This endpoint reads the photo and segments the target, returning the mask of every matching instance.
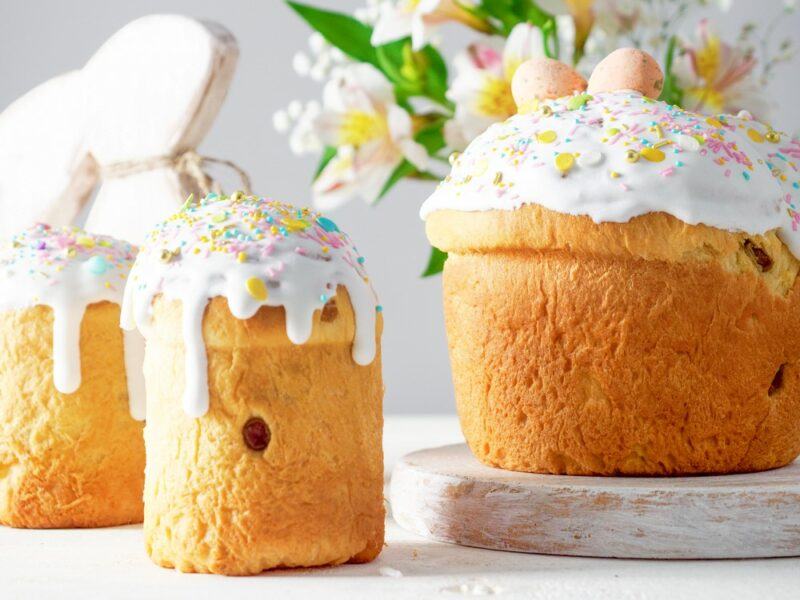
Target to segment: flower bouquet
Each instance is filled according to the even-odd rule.
[[[357,196],[374,205],[404,178],[438,181],[452,153],[460,150],[493,123],[505,120],[517,111],[511,92],[511,80],[517,68],[531,57],[546,56],[572,64],[580,73],[589,74],[600,59],[617,47],[634,46],[663,57],[665,80],[661,99],[689,110],[712,114],[745,110],[766,121],[771,109],[769,86],[777,67],[794,57],[792,40],[778,35],[785,14],[794,11],[794,4],[786,1],[767,25],[745,24],[734,41],[722,40],[711,24],[714,11],[732,10],[730,0],[565,0],[372,0],[352,15],[289,1],[288,5],[313,28],[309,52],[298,52],[293,59],[294,71],[324,84],[322,101],[294,102],[274,115],[275,129],[288,133],[291,150],[297,154],[317,153],[321,156],[312,187],[314,202],[322,210],[330,210]],[[436,31],[445,22],[457,23],[475,31],[475,41],[448,60]],[[447,256],[433,247],[424,276],[439,273]],[[686,35],[682,28],[689,17],[700,17],[694,34]]]

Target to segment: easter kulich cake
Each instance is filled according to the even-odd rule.
[[[200,201],[189,199],[182,209],[149,233],[130,277],[123,308],[123,326],[139,328],[146,337],[145,372],[148,394],[145,440],[147,452],[144,530],[147,552],[155,563],[184,571],[244,575],[278,567],[299,567],[370,561],[382,550],[384,530],[382,438],[382,382],[378,342],[382,325],[379,306],[356,247],[334,222],[312,211],[238,193],[231,197],[212,194]]]
[[[144,386],[141,368],[143,341],[138,333],[124,333],[118,324],[124,287],[137,250],[128,243],[71,228],[52,228],[41,223],[21,232],[0,248],[0,523],[16,527],[41,528],[97,527],[141,522],[143,514],[142,498],[145,458],[143,436]]]
[[[421,208],[431,244],[450,253],[444,269],[444,307],[457,404],[463,431],[474,455],[486,464],[517,471],[588,475],[667,475],[758,471],[787,465],[800,454],[800,293],[797,282],[800,252],[800,143],[745,114],[707,117],[655,100],[663,79],[653,59],[635,50],[618,50],[598,66],[585,91],[579,85],[567,96],[552,99],[542,81],[549,73],[546,62],[523,66],[513,88],[521,112],[483,132],[453,163],[452,172]]]

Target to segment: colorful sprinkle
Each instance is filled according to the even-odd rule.
[[[684,135],[682,134],[677,136],[677,143],[679,147],[683,150],[690,152],[697,152],[700,148],[700,143],[696,137],[689,135]]]
[[[537,139],[540,143],[547,144],[555,142],[558,136],[556,132],[552,130],[547,130],[537,134]]]
[[[561,153],[556,156],[555,161],[555,165],[558,170],[562,173],[562,176],[566,176],[568,172],[572,169],[575,163],[575,158],[572,154],[568,153]]]
[[[659,149],[652,147],[644,147],[640,152],[641,156],[647,160],[651,162],[662,162],[665,158],[664,152]]]
[[[327,232],[335,233],[339,231],[339,229],[335,222],[325,217],[320,217],[316,219],[317,223],[321,228]]]
[[[592,96],[586,93],[582,93],[571,97],[569,99],[567,102],[567,108],[570,110],[576,110],[584,106],[588,101],[592,99]]]
[[[635,163],[639,161],[641,155],[639,151],[633,150],[628,150],[625,155],[627,162],[631,163]]]
[[[590,150],[581,153],[577,158],[577,164],[581,167],[593,167],[599,165],[603,160],[603,154],[598,151]]]
[[[101,275],[113,267],[102,256],[96,255],[91,257],[84,263],[84,267],[91,273],[97,275]]]
[[[266,284],[261,278],[255,277],[251,277],[246,280],[245,285],[248,294],[257,301],[262,302],[266,301],[268,297],[268,290]]]
[[[759,144],[764,142],[764,136],[759,132],[755,129],[751,128],[747,131],[748,138],[755,143]]]

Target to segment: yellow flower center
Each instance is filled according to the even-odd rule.
[[[488,78],[476,101],[476,112],[482,115],[504,119],[516,113],[516,106],[512,96],[510,84],[507,80],[498,78]]]
[[[402,11],[409,14],[414,12],[417,8],[421,1],[422,0],[406,0],[403,4],[401,8]]]
[[[338,145],[343,146],[353,146],[357,147],[373,140],[387,136],[389,132],[388,128],[388,124],[384,116],[374,113],[368,113],[360,111],[352,111],[346,115],[340,127],[338,134],[339,141]]]
[[[715,35],[710,35],[707,40],[707,45],[697,51],[695,56],[697,72],[705,81],[707,87],[712,86],[717,77],[720,64],[720,49],[721,43],[719,38]]]

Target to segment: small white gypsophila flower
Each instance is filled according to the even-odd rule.
[[[311,100],[307,102],[307,103],[304,109],[304,116],[311,114],[315,117],[321,113],[322,107],[321,103],[317,100]]]
[[[304,111],[304,106],[299,100],[295,100],[289,103],[288,110],[288,115],[292,120],[296,120],[301,117]]]
[[[315,54],[319,54],[328,48],[329,44],[319,32],[315,32],[310,35],[309,40],[309,46],[311,50]]]
[[[336,48],[332,48],[331,53],[330,51],[330,56],[333,62],[337,63],[341,63],[346,62],[348,58],[340,49]]]
[[[316,82],[322,82],[327,78],[329,71],[328,65],[324,64],[316,63],[311,69],[309,74],[311,79]]]
[[[381,6],[385,0],[367,0],[366,6],[359,8],[354,11],[354,17],[363,23],[369,25],[374,25],[379,19],[381,10]]]
[[[276,131],[280,133],[287,133],[291,125],[291,120],[289,116],[285,110],[277,110],[273,115],[272,122],[273,120],[273,126]]]
[[[331,68],[329,75],[329,80],[335,80],[341,78],[347,67],[346,65],[336,65]]]
[[[311,68],[311,61],[309,57],[303,52],[297,52],[294,56],[292,60],[292,65],[294,70],[299,76],[304,77],[308,75]]]
[[[301,107],[301,113],[297,119],[289,137],[289,143],[291,151],[296,155],[301,155],[313,153],[318,153],[324,148],[315,127],[315,121],[322,112],[322,106],[320,102],[316,100],[311,100]]]
[[[332,56],[332,52],[328,50],[319,54],[316,61],[314,66],[321,69],[329,70],[330,66],[333,61]]]

